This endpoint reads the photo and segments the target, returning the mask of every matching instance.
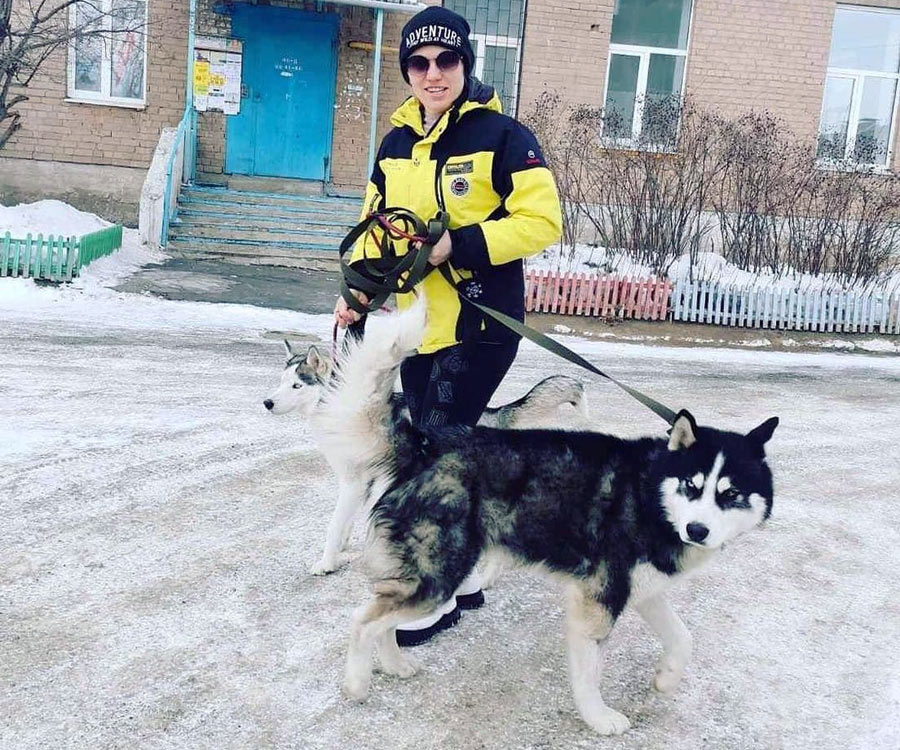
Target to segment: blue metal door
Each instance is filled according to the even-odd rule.
[[[225,170],[229,173],[327,180],[329,176],[336,66],[337,14],[313,13],[285,8],[238,3],[234,7],[232,34],[243,41],[242,96],[240,114],[227,117]]]

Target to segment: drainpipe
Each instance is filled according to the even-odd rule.
[[[193,108],[193,72],[196,14],[196,0],[189,0],[189,18],[187,48],[187,59],[186,96],[186,112],[189,112],[189,131],[186,136],[184,173],[183,181],[194,182],[196,167],[197,123],[197,115]]]
[[[375,22],[375,31],[374,66],[372,82],[370,131],[367,177],[371,175],[373,170],[376,151],[376,135],[378,104],[378,97],[380,85],[380,71],[382,59],[383,8],[377,6],[374,10]]]

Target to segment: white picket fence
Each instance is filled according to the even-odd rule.
[[[883,290],[857,291],[825,290],[804,291],[744,286],[733,286],[712,282],[693,282],[682,280],[677,282],[672,293],[670,307],[673,320],[759,328],[830,332],[874,332],[900,334],[900,290],[889,293]]]

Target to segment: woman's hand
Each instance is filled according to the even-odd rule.
[[[339,327],[346,328],[347,326],[357,322],[361,319],[362,314],[351,308],[341,294],[337,300],[335,307],[334,314],[335,321]],[[368,297],[363,292],[356,290],[351,290],[351,292],[362,304],[367,305],[369,301]]]
[[[434,266],[439,266],[451,256],[452,252],[452,241],[448,231],[445,232],[433,247],[427,261]],[[421,247],[421,243],[414,243],[417,249]]]

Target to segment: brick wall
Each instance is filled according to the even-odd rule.
[[[724,0],[696,0],[695,5],[687,71],[687,91],[697,102],[733,115],[752,110],[767,110],[784,121],[798,136],[809,141],[813,140],[819,125],[836,3],[832,0],[746,0],[739,2]],[[886,8],[900,8],[900,0],[863,1],[852,4]],[[895,149],[894,168],[900,163]],[[895,130],[899,118],[895,112]]]
[[[568,0],[563,7],[557,0],[528,0],[520,77],[519,117],[525,116],[534,108],[536,100],[543,91],[555,92],[564,100],[576,103],[602,104],[614,0]]]
[[[30,99],[16,108],[22,115],[21,128],[1,152],[4,157],[147,168],[163,127],[177,125],[183,113],[186,81],[187,14],[185,0],[149,0],[149,55],[147,69],[146,108],[138,110],[92,104],[67,102],[66,50],[59,50],[47,60],[28,88],[23,91]],[[13,0],[18,5],[25,6],[26,0]]]
[[[724,0],[695,0],[687,70],[687,92],[699,103],[734,115],[751,110],[767,110],[781,119],[801,137],[810,138],[815,134],[819,121],[835,4],[832,0],[804,0],[787,3],[780,0],[746,0],[742,2],[728,2]]]
[[[767,110],[784,121],[800,138],[813,139],[819,123],[836,0],[694,0],[685,90],[698,104],[734,115],[751,110]],[[554,91],[571,104],[602,106],[603,101],[614,0],[568,0],[564,6],[554,0],[528,0],[520,86],[520,116],[530,112],[542,90]],[[886,8],[900,8],[900,0],[865,0],[852,4]],[[895,168],[900,166],[900,149],[895,149]]]
[[[685,90],[699,103],[731,113],[763,108],[781,118],[802,137],[813,137],[818,125],[835,4],[832,0],[695,0]],[[146,108],[139,110],[66,102],[65,51],[53,55],[26,92],[31,99],[20,107],[24,126],[3,151],[3,157],[146,168],[162,127],[178,123],[184,106],[187,23],[187,0],[150,0],[150,29]],[[614,0],[528,0],[520,82],[520,115],[527,115],[542,91],[554,91],[570,102],[602,106]],[[365,183],[368,152],[373,52],[349,48],[349,41],[374,43],[374,22],[372,10],[302,1],[282,4],[309,10],[322,9],[340,14],[338,64],[331,179],[338,190],[357,190]],[[225,151],[225,115],[206,112],[199,117],[198,166],[204,172],[223,173]],[[390,113],[409,93],[399,73],[394,49],[383,50],[378,109],[377,139],[388,130]],[[211,12],[212,0],[201,0],[198,7],[197,34],[230,36],[230,17]],[[383,45],[396,48],[407,13],[385,12]],[[900,0],[857,0],[856,4],[900,8]]]
[[[28,89],[29,101],[20,106],[23,126],[3,150],[3,157],[147,168],[162,127],[177,125],[184,109],[187,46],[187,0],[150,0],[150,23],[146,107],[139,110],[108,106],[66,102],[66,53],[62,50],[48,60]],[[374,21],[372,9],[325,4],[324,10],[340,14],[338,65],[331,176],[336,187],[357,190],[365,184],[368,154],[373,52],[348,48],[349,41],[374,42]],[[224,172],[226,115],[216,112],[198,113],[198,171],[218,175]],[[396,51],[383,51],[378,118],[378,139],[388,130],[390,114],[409,93],[396,65]],[[231,33],[230,17],[212,12],[213,0],[199,0],[197,11],[196,34],[228,37]],[[383,45],[395,48],[408,13],[384,13]],[[324,7],[320,4],[303,1],[278,4],[314,11]]]
[[[209,111],[197,113],[197,173],[220,174],[224,173],[225,155],[225,138],[226,116],[223,112]],[[231,16],[214,13],[212,7],[216,0],[198,0],[197,7],[195,32],[197,36],[231,37]]]
[[[344,8],[341,13],[341,23],[339,35],[338,74],[334,128],[334,148],[332,170],[332,180],[334,189],[356,191],[365,184],[368,157],[374,58],[374,52],[348,48],[350,41],[375,43],[375,25],[372,10],[364,8]],[[411,16],[407,13],[386,12],[384,16],[376,133],[376,146],[390,128],[390,115],[409,95],[409,88],[399,72],[398,51],[401,28]],[[426,4],[440,4],[439,0],[432,0]]]

